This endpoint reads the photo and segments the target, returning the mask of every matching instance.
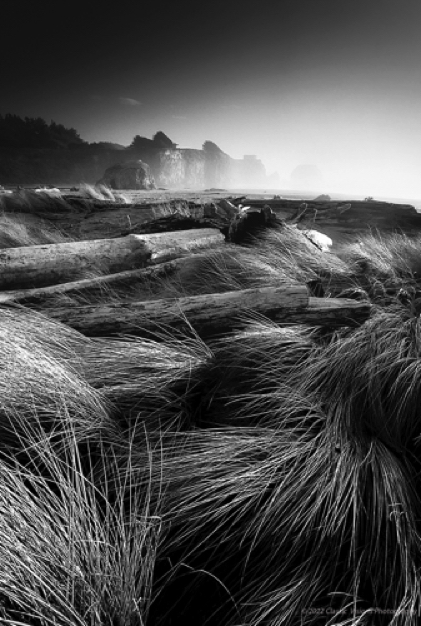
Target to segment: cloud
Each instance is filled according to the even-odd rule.
[[[124,97],[120,97],[119,100],[120,104],[131,106],[137,106],[141,105],[141,102],[135,99],[131,98]]]
[[[171,117],[174,119],[182,120],[186,120],[187,118],[187,116],[181,115],[172,115]]]

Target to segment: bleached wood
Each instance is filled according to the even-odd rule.
[[[0,291],[0,304],[11,302],[19,303],[32,302],[41,302],[53,296],[63,294],[71,295],[76,294],[82,295],[96,290],[98,291],[108,286],[112,288],[121,285],[129,285],[147,283],[163,277],[171,275],[186,263],[191,263],[191,259],[197,255],[193,255],[188,257],[183,257],[144,268],[133,270],[128,270],[112,274],[62,283],[49,286],[30,289],[25,289],[4,291]]]
[[[211,329],[216,331],[228,329],[238,322],[239,315],[247,311],[252,311],[263,314],[273,319],[282,315],[282,311],[292,311],[304,313],[309,301],[308,289],[305,285],[291,284],[282,285],[236,291],[179,298],[162,299],[143,302],[122,303],[98,306],[94,305],[67,308],[63,307],[46,309],[45,314],[89,335],[105,335],[119,333],[136,333],[142,330],[157,330],[162,324],[178,328],[186,325],[186,321],[199,331],[206,332]]]
[[[51,285],[71,281],[85,273],[98,271],[110,273],[144,267],[149,263],[163,262],[175,258],[181,254],[223,243],[225,238],[217,229],[192,229],[192,230],[144,235],[130,235],[126,237],[12,248],[0,250],[0,289],[21,288]]]
[[[101,289],[108,287],[113,288],[125,288],[135,286],[137,290],[142,291],[142,285],[145,289],[145,294],[150,294],[150,285],[165,277],[173,276],[184,269],[189,268],[194,269],[197,263],[208,258],[206,251],[177,258],[161,263],[154,264],[147,267],[134,270],[128,270],[111,274],[57,284],[45,287],[39,287],[31,289],[21,289],[0,291],[0,305],[10,302],[21,303],[41,303],[51,297],[62,294],[71,295],[82,295],[95,292],[101,292]],[[159,294],[150,297],[150,299],[159,299]]]
[[[298,323],[328,327],[356,326],[361,324],[369,318],[373,307],[368,301],[357,301],[352,299],[338,298],[322,298],[310,297],[308,305],[304,310],[296,310],[288,309],[282,310],[275,314],[272,319],[275,321],[285,323]]]

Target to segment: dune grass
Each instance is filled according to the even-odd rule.
[[[113,444],[120,441],[120,427],[112,418],[115,412],[105,394],[91,386],[84,375],[89,364],[81,359],[91,342],[78,333],[24,309],[3,309],[0,313],[0,344],[2,351],[0,389],[0,622],[12,626],[27,624],[42,626],[50,625],[145,624],[148,611],[156,548],[160,529],[160,518],[150,510],[149,487],[139,489],[131,484],[131,471],[122,476],[113,470]],[[125,434],[125,459],[129,460],[131,442]],[[99,490],[96,475],[107,476],[101,483],[107,489]]]
[[[338,414],[341,420],[357,438],[374,437],[393,449],[403,453],[414,448],[421,434],[421,405],[420,401],[421,375],[421,333],[420,318],[405,307],[397,305],[391,309],[380,310],[360,328],[336,338],[329,346],[312,355],[301,373],[301,381],[297,379],[297,385],[305,392],[317,393],[327,410],[334,420]]]
[[[348,264],[333,254],[323,252],[308,240],[300,231],[295,228],[283,224],[276,228],[267,230],[254,237],[247,246],[226,245],[215,250],[210,250],[199,258],[194,266],[188,266],[177,275],[163,281],[165,292],[174,296],[221,292],[261,286],[283,282],[296,282],[303,283],[322,278],[326,287],[329,287],[329,282],[336,279],[350,286],[353,284],[352,271]]]
[[[10,342],[16,341],[28,349],[42,349],[49,355],[55,358],[66,359],[73,359],[72,365],[76,366],[75,358],[85,345],[89,344],[89,340],[77,331],[65,325],[51,319],[41,313],[34,311],[22,306],[1,306],[0,311],[0,321],[1,337]]]
[[[304,282],[320,277],[348,277],[353,273],[347,262],[340,259],[334,254],[322,251],[314,244],[298,229],[292,226],[282,224],[278,227],[264,231],[256,237],[251,248],[256,248],[257,252],[263,256],[268,264],[294,279]]]
[[[189,418],[186,409],[185,395],[197,376],[197,370],[204,366],[209,358],[209,348],[195,335],[181,339],[173,338],[165,340],[165,333],[161,341],[156,341],[131,337],[126,337],[122,340],[93,338],[88,345],[84,346],[79,354],[83,362],[85,379],[94,388],[101,390],[103,396],[113,404],[124,418],[129,431],[134,423],[145,422],[149,431],[182,427]]]
[[[236,331],[205,343],[195,336],[162,329],[154,341],[128,337],[110,339],[88,338],[39,314],[18,307],[0,309],[0,344],[3,354],[0,382],[0,423],[2,443],[0,465],[0,620],[9,626],[92,625],[126,626],[198,623],[231,626],[417,625],[421,608],[420,569],[421,321],[415,299],[394,299],[392,304],[380,299],[372,317],[360,327],[327,332],[298,325],[281,327],[259,316],[243,316]],[[247,248],[228,246],[208,252],[175,279],[165,278],[157,288],[171,296],[239,289],[278,281],[355,280],[361,285],[388,282],[395,288],[417,288],[417,240],[395,234],[390,240],[373,234],[353,246],[343,246],[340,257],[319,251],[294,228],[284,227],[263,233]],[[17,449],[31,455],[32,463],[17,456]]]
[[[2,309],[0,313],[0,345],[2,357],[2,366],[0,370],[0,418],[1,448],[20,447],[20,438],[25,432],[32,433],[41,425],[43,430],[38,433],[39,438],[45,435],[61,445],[64,425],[70,420],[78,439],[86,439],[102,430],[113,430],[107,400],[100,392],[93,389],[82,376],[75,348],[85,344],[85,338],[60,324],[56,324],[39,315],[22,310]]]
[[[337,253],[340,258],[350,266],[357,277],[360,284],[368,291],[371,298],[381,304],[389,301],[386,295],[395,294],[401,288],[417,288],[421,277],[421,236],[410,237],[406,234],[397,232],[385,234],[377,231],[372,231],[360,235],[358,241],[341,246]]]
[[[196,593],[200,593],[199,572],[204,572],[226,590],[224,607],[209,615],[210,623],[220,623],[222,610],[228,624],[301,624],[320,624],[320,611],[324,611],[325,623],[368,624],[398,623],[415,625],[420,607],[419,567],[421,562],[419,476],[419,370],[419,318],[402,306],[391,309],[380,311],[360,328],[338,332],[326,341],[313,340],[313,333],[299,328],[278,329],[260,325],[211,345],[212,353],[198,384],[197,420],[191,424],[207,427],[183,433],[165,433],[153,440],[163,455],[159,472],[164,526],[171,529],[163,537],[163,554],[169,555],[174,568],[163,574],[158,592],[169,602],[176,601],[170,588],[185,567],[196,573]],[[144,480],[144,458],[140,449],[131,466],[141,486]],[[189,604],[189,593],[180,602]]]
[[[356,270],[376,272],[379,277],[387,278],[393,276],[404,278],[406,276],[421,275],[421,262],[420,258],[421,240],[419,236],[411,237],[403,233],[396,232],[385,234],[378,231],[371,231],[360,235],[357,242],[344,245],[338,250],[338,255],[354,266]]]
[[[341,439],[336,429],[327,425],[324,413],[314,411],[313,420],[319,422],[318,432],[302,432],[297,439],[296,429],[241,428],[190,432],[163,438],[163,462],[161,471],[163,490],[163,521],[172,529],[163,539],[163,550],[172,560],[174,566],[184,564],[196,571],[205,571],[227,589],[226,623],[269,624],[298,624],[306,610],[306,623],[319,624],[320,615],[308,609],[320,607],[326,617],[336,616],[334,623],[357,623],[363,611],[383,611],[391,619],[405,609],[402,624],[415,624],[420,602],[418,574],[420,546],[417,524],[420,501],[411,481],[412,465],[401,460],[380,441],[360,442],[343,429]],[[160,582],[165,599],[165,588],[175,575],[173,570]],[[143,480],[143,462],[140,457],[137,467],[140,484]],[[234,601],[237,614],[229,616]],[[182,602],[188,604],[191,599],[187,593]]]
[[[87,199],[105,201],[122,204],[130,204],[131,202],[128,196],[121,192],[113,190],[105,185],[101,184],[93,186],[86,183],[84,183],[79,187],[79,197]]]
[[[111,502],[82,471],[83,460],[75,443],[72,425],[68,424],[66,455],[59,457],[47,441],[28,440],[27,444],[32,449],[33,465],[30,471],[16,463],[12,466],[0,461],[0,618],[3,625],[12,626],[27,624],[40,626],[139,625],[146,624],[157,543],[160,531],[160,517],[150,508],[148,492],[130,488],[130,500],[123,503],[119,498]],[[131,478],[128,473],[113,493],[123,493]],[[49,479],[45,478],[47,468]]]
[[[28,190],[22,189],[11,194],[0,195],[0,210],[12,213],[46,214],[51,213],[61,213],[65,214],[73,211],[72,207],[61,194],[57,193],[51,194],[46,191],[37,192],[33,190]]]
[[[204,254],[197,255],[194,262],[183,267],[174,275],[167,278],[161,278],[157,283],[157,287],[164,297],[181,297],[191,295],[199,295],[209,293],[219,293],[279,283],[286,279],[283,271],[279,272],[253,251],[227,244],[221,247],[210,249]]]
[[[185,402],[189,410],[191,422],[201,427],[247,426],[262,425],[282,428],[286,421],[296,421],[298,427],[302,428],[307,414],[312,411],[312,400],[295,393],[294,389],[289,383],[291,372],[298,368],[312,350],[314,341],[311,332],[302,327],[290,328],[281,328],[267,319],[256,316],[243,316],[242,330],[210,342],[211,355],[195,372],[196,383],[188,391]]]
[[[38,192],[34,190],[22,189],[15,191],[10,194],[4,194],[0,195],[0,210],[9,213],[19,213],[38,214],[48,217],[49,214],[70,214],[81,210],[85,210],[89,212],[92,210],[92,201],[97,201],[101,203],[120,204],[129,204],[130,200],[123,194],[119,192],[115,192],[102,185],[97,188],[87,184],[83,184],[79,189],[77,200],[68,198],[59,191],[45,189]]]
[[[0,248],[6,248],[59,243],[69,241],[68,236],[63,233],[60,229],[42,220],[36,223],[29,223],[15,214],[0,213]]]

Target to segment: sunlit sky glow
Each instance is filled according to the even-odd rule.
[[[2,64],[0,70],[0,112],[52,120],[76,128],[83,139],[90,141],[113,141],[127,146],[136,134],[150,137],[160,129],[182,147],[200,148],[205,139],[213,141],[234,158],[254,153],[263,161],[269,174],[277,170],[283,188],[291,187],[291,173],[299,164],[315,164],[322,174],[321,191],[421,199],[421,1],[417,0],[287,0],[248,3],[232,1],[205,3],[187,2],[153,5],[145,8],[145,3],[121,2],[108,12],[101,3],[87,13],[84,5],[53,3],[54,15],[48,12],[47,3],[6,2],[6,21],[10,26],[2,37]],[[57,14],[58,6],[68,6],[61,16]]]

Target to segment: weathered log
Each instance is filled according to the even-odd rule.
[[[62,282],[90,270],[99,269],[100,265],[109,272],[117,271],[130,263],[133,267],[146,264],[148,253],[146,246],[128,237],[114,240],[97,240],[22,247],[5,249],[0,251],[0,288],[21,287],[52,284]]]
[[[288,309],[282,310],[275,314],[272,319],[277,322],[306,324],[333,328],[345,326],[357,326],[365,322],[370,316],[373,306],[367,301],[357,301],[352,299],[332,298],[322,298],[310,297],[308,306],[303,310],[296,310]]]
[[[160,326],[185,327],[188,323],[199,332],[207,332],[211,330],[217,332],[231,328],[238,320],[238,315],[250,310],[270,317],[281,316],[284,310],[304,311],[310,301],[306,285],[290,284],[283,285],[179,298],[162,299],[142,302],[120,303],[99,306],[93,305],[77,307],[65,307],[46,309],[45,314],[89,335],[108,335],[122,332],[135,334],[144,331],[156,331]]]
[[[185,261],[191,257],[183,257],[181,258],[148,267],[135,270],[129,270],[112,274],[52,285],[45,287],[7,291],[0,291],[0,304],[11,302],[23,304],[30,303],[40,303],[53,296],[64,294],[68,295],[77,294],[82,295],[94,291],[98,291],[107,286],[112,287],[116,287],[120,285],[129,285],[135,283],[149,282],[171,274],[177,270],[180,261]]]
[[[154,264],[159,263],[166,262],[181,256],[184,253],[211,247],[224,243],[225,239],[222,233],[218,229],[205,228],[201,229],[194,229],[182,231],[160,233],[145,235],[129,235],[137,240],[144,243],[151,254],[150,262]]]
[[[46,314],[74,328],[87,335],[95,336],[122,333],[139,334],[156,331],[163,326],[182,328],[189,324],[200,334],[215,334],[226,331],[238,325],[241,315],[248,311],[252,311],[262,314],[279,323],[297,323],[333,327],[358,325],[365,321],[370,315],[372,307],[368,302],[357,302],[353,300],[339,299],[309,298],[305,285],[285,285],[217,294],[211,294],[175,299],[168,299],[131,303],[121,303],[104,306],[87,306],[71,308],[56,308],[45,310]]]
[[[0,251],[0,288],[45,286],[71,280],[86,272],[99,270],[103,273],[111,273],[126,269],[145,267],[147,263],[163,262],[177,257],[186,252],[215,245],[224,241],[223,235],[217,229],[200,229],[196,230],[179,231],[175,233],[162,233],[143,235],[135,235],[114,239],[105,239],[4,249]]]
[[[114,288],[145,284],[148,288],[155,281],[174,274],[183,268],[193,266],[199,260],[207,257],[203,254],[198,253],[165,262],[134,270],[128,270],[112,274],[52,285],[44,287],[6,291],[0,291],[0,304],[11,302],[23,304],[31,303],[38,304],[53,296],[64,294],[69,295],[76,294],[81,295],[98,291],[107,286]]]
[[[219,220],[207,218],[198,218],[187,215],[183,213],[175,213],[170,215],[160,217],[144,222],[139,222],[134,224],[128,229],[122,232],[117,236],[125,236],[131,234],[147,234],[163,232],[172,232],[191,229],[214,228],[220,229],[226,223],[219,219]]]

